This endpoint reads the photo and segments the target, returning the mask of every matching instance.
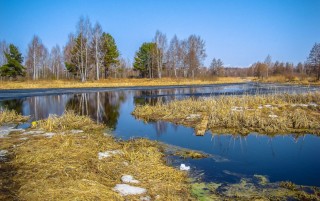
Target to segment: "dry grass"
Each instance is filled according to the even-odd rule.
[[[16,111],[12,110],[8,110],[4,109],[6,110],[0,110],[0,126],[7,123],[15,123],[27,121],[29,117],[23,116],[17,113]]]
[[[210,129],[214,133],[236,133],[247,134],[250,132],[258,132],[262,134],[293,133],[307,133],[320,134],[320,92],[315,93],[300,94],[268,95],[244,96],[222,96],[196,100],[191,98],[183,100],[178,100],[167,103],[159,103],[155,106],[145,105],[136,107],[133,113],[136,117],[146,120],[164,120],[189,126],[196,127],[201,123],[203,118],[207,116],[209,117],[206,129]]]
[[[33,127],[36,127],[41,128],[47,131],[52,132],[52,131],[57,132],[75,129],[80,129],[87,132],[100,131],[104,129],[104,125],[100,124],[97,124],[87,116],[80,116],[76,115],[73,111],[66,111],[63,116],[51,115],[45,120],[43,120],[36,122],[36,126]]]
[[[126,200],[140,200],[140,195],[122,197],[117,193],[112,190],[116,184],[122,183],[120,179],[122,175],[129,174],[141,182],[136,185],[147,189],[147,194],[153,200],[193,200],[190,196],[190,186],[187,182],[187,174],[165,164],[159,145],[155,142],[144,139],[138,139],[125,142],[117,141],[109,135],[105,136],[101,131],[101,125],[96,125],[87,117],[81,117],[77,116],[72,113],[68,113],[64,116],[60,117],[51,117],[46,121],[41,121],[35,126],[41,129],[58,132],[51,138],[36,136],[22,142],[14,148],[12,153],[15,157],[10,161],[11,167],[16,172],[11,180],[15,185],[20,187],[13,190],[15,200]],[[119,150],[122,154],[117,154],[110,157],[99,160],[98,153],[109,150]],[[70,134],[67,130],[77,128],[85,131],[84,133]],[[59,134],[62,130],[65,134]]]
[[[261,82],[272,83],[277,83],[292,84],[309,85],[320,85],[320,81],[318,81],[314,78],[310,77],[299,77],[295,76],[287,77],[282,75],[279,75],[275,76],[271,76],[267,78],[262,80],[257,80]]]
[[[135,79],[121,78],[113,79],[115,78],[104,79],[97,81],[92,81],[82,82],[75,80],[41,80],[33,81],[29,80],[25,81],[2,81],[0,85],[0,89],[26,89],[49,88],[75,88],[98,87],[122,87],[145,86],[159,86],[182,85],[199,85],[210,84],[233,83],[245,82],[249,80],[237,77],[221,77],[223,78],[211,79],[199,79],[173,78],[151,79]]]

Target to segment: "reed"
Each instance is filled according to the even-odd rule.
[[[17,123],[26,121],[30,118],[26,116],[23,116],[17,113],[16,111],[12,110],[6,110],[8,109],[1,110],[0,108],[0,126],[4,124],[11,123]]]
[[[182,100],[177,100],[167,103],[159,103],[154,106],[147,105],[137,106],[133,112],[136,117],[146,121],[153,120],[162,120],[193,127],[199,129],[202,124],[207,128],[200,128],[203,130],[210,130],[214,133],[239,133],[245,135],[251,132],[258,132],[262,134],[277,134],[300,133],[305,133],[320,134],[320,92],[315,93],[295,94],[286,94],[258,95],[252,96],[248,95],[238,96],[223,96],[207,98],[198,98],[200,99],[189,98]],[[208,118],[208,124],[203,124],[203,122],[204,118]]]

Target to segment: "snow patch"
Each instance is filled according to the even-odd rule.
[[[269,115],[270,118],[278,118],[278,116],[276,115]]]
[[[45,133],[44,131],[38,130],[34,130],[26,132],[22,133],[24,134],[29,135],[37,135]]]
[[[119,193],[121,194],[119,195],[125,196],[130,195],[134,195],[143,194],[147,192],[147,190],[143,188],[139,187],[131,186],[127,184],[116,184],[116,186],[112,189],[115,191]]]
[[[181,164],[180,166],[180,170],[185,171],[189,171],[190,170],[190,166],[186,166],[185,164]]]
[[[104,159],[102,158],[107,158],[117,154],[122,154],[122,151],[118,150],[110,150],[112,151],[99,152],[98,155],[99,160]]]
[[[4,161],[6,158],[6,156],[8,152],[7,150],[0,150],[0,161]]]
[[[83,133],[85,131],[81,130],[78,130],[74,129],[69,131],[73,134]]]
[[[140,201],[151,201],[151,197],[149,196],[143,196],[145,197],[140,197]]]
[[[121,181],[125,183],[140,183],[140,181],[134,179],[133,176],[129,175],[125,175],[121,177]]]
[[[51,138],[57,133],[49,132],[44,134],[42,135],[48,138]]]
[[[14,129],[14,127],[10,126],[1,126],[0,129],[0,138],[3,138],[7,136],[7,134],[8,136],[10,132],[22,132],[26,130],[22,129]]]

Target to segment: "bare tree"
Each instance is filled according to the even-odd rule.
[[[211,61],[210,69],[213,75],[220,76],[224,76],[225,72],[224,71],[223,63],[221,59],[217,59],[213,58],[212,63]]]
[[[0,42],[0,67],[5,64],[7,63],[7,58],[6,60],[5,53],[7,53],[9,51],[9,47],[5,40],[1,41]]]
[[[50,56],[51,69],[53,76],[57,79],[59,79],[60,75],[62,71],[63,66],[62,61],[62,54],[59,45],[56,45],[51,49]]]
[[[171,39],[168,51],[167,52],[167,66],[171,69],[169,70],[173,70],[174,74],[174,75],[177,79],[177,67],[178,67],[181,56],[180,55],[180,43],[178,38],[175,34],[174,37]]]
[[[102,29],[100,24],[98,23],[96,23],[93,29],[92,42],[91,50],[92,50],[95,65],[96,75],[96,80],[99,80],[100,75],[99,74],[100,71],[100,67],[102,63],[102,56],[101,49],[102,43],[101,39],[102,35]]]
[[[154,38],[154,42],[155,42],[157,46],[156,51],[157,51],[156,54],[158,58],[157,59],[158,63],[157,66],[158,78],[161,78],[162,73],[162,69],[165,57],[165,53],[167,46],[167,39],[166,35],[161,32],[158,30],[157,30]]]
[[[320,80],[320,43],[315,43],[313,47],[310,51],[309,55],[307,59],[307,63],[315,74],[316,74],[317,80]]]
[[[32,76],[32,79],[35,80],[39,79],[42,73],[42,77],[44,77],[45,73],[45,68],[47,68],[48,60],[48,52],[44,45],[43,45],[41,40],[39,37],[35,35],[30,43],[28,47],[27,57],[26,64],[28,70],[29,76]]]
[[[269,75],[269,69],[271,69],[272,65],[272,59],[270,55],[268,55],[265,59],[264,63],[267,65],[266,74],[267,79]]]
[[[189,74],[190,72],[193,78],[194,78],[195,71],[199,68],[203,61],[206,57],[205,48],[205,43],[200,37],[195,35],[190,35],[187,41],[187,46],[188,50],[187,55],[187,61],[189,69]]]

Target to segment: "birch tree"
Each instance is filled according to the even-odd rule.
[[[62,71],[63,66],[62,61],[62,55],[61,50],[58,44],[51,49],[50,56],[51,69],[53,76],[57,79],[59,79]]]
[[[157,70],[158,78],[161,78],[162,73],[162,69],[165,57],[165,53],[167,46],[167,39],[166,35],[161,32],[158,30],[157,29],[154,39],[154,44],[155,42],[157,46],[156,50],[157,60],[158,64],[157,65]]]
[[[0,42],[0,66],[1,66],[7,63],[7,59],[5,55],[5,54],[9,52],[9,47],[5,40],[1,41]]]
[[[180,49],[180,45],[178,37],[175,34],[174,37],[171,39],[169,47],[167,53],[167,64],[171,71],[172,70],[174,73],[174,77],[178,78],[177,77],[177,67],[178,67],[181,56]]]
[[[37,36],[35,35],[32,39],[32,40],[28,46],[27,57],[26,65],[28,70],[29,76],[34,80],[36,80],[40,78],[42,72],[42,77],[44,77],[45,71],[44,73],[47,63],[48,55],[48,51],[42,43],[41,39]]]
[[[102,49],[102,29],[100,24],[98,23],[96,23],[93,29],[92,43],[91,50],[92,50],[95,67],[96,75],[96,80],[99,80],[100,76],[100,68],[102,64],[103,55],[101,51]]]

